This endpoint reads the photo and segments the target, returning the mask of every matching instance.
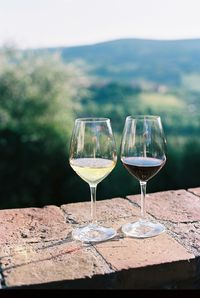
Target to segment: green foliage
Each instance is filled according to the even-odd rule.
[[[2,54],[0,73],[0,154],[1,158],[0,169],[0,181],[1,207],[13,207],[22,206],[43,205],[54,200],[54,205],[64,198],[62,183],[65,176],[70,169],[67,165],[67,152],[73,123],[74,109],[78,106],[78,102],[74,99],[80,95],[83,88],[78,78],[81,76],[81,71],[71,66],[66,66],[60,61],[59,57],[48,57],[44,58],[29,56],[25,58],[17,53],[11,51]]]
[[[130,114],[157,114],[161,116],[167,141],[167,162],[162,171],[148,183],[148,192],[199,186],[200,151],[199,135],[200,129],[200,93],[198,85],[199,72],[192,59],[199,56],[200,41],[192,42],[170,42],[136,41],[126,40],[107,43],[90,47],[79,47],[59,50],[63,59],[69,63],[65,64],[54,50],[30,52],[11,49],[2,49],[0,53],[0,193],[1,199],[0,208],[6,208],[36,206],[43,206],[47,204],[59,205],[70,202],[90,200],[89,188],[87,184],[78,177],[70,167],[68,162],[69,142],[72,130],[74,119],[78,117],[107,117],[111,119],[118,150],[118,162],[116,167],[108,177],[98,185],[97,199],[102,199],[131,194],[140,192],[138,183],[121,164],[119,152],[122,131],[125,119]]]

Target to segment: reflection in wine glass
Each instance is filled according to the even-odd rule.
[[[112,238],[116,235],[116,231],[113,228],[101,226],[97,224],[96,215],[96,192],[97,184],[100,182],[112,171],[116,164],[117,160],[116,146],[111,127],[110,119],[106,118],[80,118],[75,120],[75,123],[71,140],[69,162],[74,171],[85,181],[89,184],[91,195],[91,214],[92,222],[86,225],[73,230],[72,237],[83,242],[97,242],[107,240]]]
[[[164,165],[166,161],[165,148],[166,143],[162,126],[161,119],[159,116],[154,116],[143,115],[139,116],[129,116],[126,118],[121,144],[121,160],[126,169],[140,182],[141,192],[141,218],[138,222],[123,224],[122,229],[125,235],[138,238],[145,238],[155,236],[165,231],[165,227],[159,223],[150,221],[146,219],[145,200],[147,181],[157,174]]]

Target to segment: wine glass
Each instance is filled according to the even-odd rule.
[[[106,118],[80,118],[75,120],[75,123],[71,140],[69,162],[74,171],[85,181],[89,184],[91,196],[91,223],[74,229],[72,233],[72,237],[83,242],[98,242],[110,239],[116,236],[116,231],[112,228],[98,225],[96,217],[96,189],[99,182],[100,182],[112,171],[116,164],[117,160],[116,146],[111,126],[110,119]]]
[[[131,223],[127,223],[122,226],[123,233],[128,236],[138,238],[143,238],[152,237],[160,234],[165,231],[165,227],[161,223],[151,221],[146,218],[145,201],[147,181],[158,173],[164,165],[166,161],[166,157],[165,153],[166,143],[162,126],[161,119],[159,116],[149,115],[140,115],[136,116],[127,116],[125,123],[121,143],[121,160],[126,169],[139,181],[141,190],[141,217],[138,221]]]

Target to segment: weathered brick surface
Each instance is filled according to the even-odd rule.
[[[144,239],[124,238],[117,241],[112,241],[101,243],[95,245],[99,252],[111,266],[117,270],[121,270],[125,269],[142,267],[159,264],[166,263],[172,263],[176,261],[183,260],[187,261],[194,258],[194,255],[188,253],[184,247],[183,247],[168,235],[165,233],[156,237],[148,238]]]
[[[177,223],[179,224],[173,223],[167,224],[169,229],[172,234],[173,237],[186,248],[195,255],[198,256],[200,255],[200,222],[192,222],[190,223]]]
[[[59,207],[53,206],[48,206],[43,208],[28,208],[18,209],[4,210],[0,210],[0,245],[5,244],[17,243],[26,242],[37,242],[43,240],[59,239],[67,237],[68,234],[71,230],[71,225],[66,224],[64,215],[62,211]]]
[[[105,266],[104,262],[93,253],[91,247],[85,247],[79,243],[72,242],[68,243],[64,241],[56,242],[40,243],[32,245],[15,245],[4,247],[6,246],[0,248],[2,259],[2,266],[4,277],[6,281],[6,285],[11,286],[30,285],[60,281],[68,281],[70,287],[70,281],[77,279],[83,279],[86,277],[91,277],[96,274],[103,274],[111,272],[109,266]]]
[[[191,192],[200,197],[200,187],[198,188],[191,188],[187,190],[190,192]]]
[[[5,210],[0,210],[0,254],[1,266],[5,287],[33,286],[46,288],[50,286],[59,287],[61,281],[64,288],[78,288],[82,287],[97,288],[170,288],[175,287],[188,288],[193,286],[193,281],[198,279],[198,262],[195,257],[199,256],[200,248],[200,206],[200,199],[198,195],[198,190],[192,189],[192,191],[172,191],[149,194],[147,198],[147,211],[154,217],[163,222],[167,228],[167,232],[156,237],[144,239],[136,239],[124,237],[121,231],[122,224],[136,220],[140,214],[140,196],[128,196],[128,199],[116,198],[97,202],[97,218],[104,226],[112,226],[118,231],[118,235],[112,240],[94,245],[84,245],[71,239],[71,231],[78,225],[90,221],[90,202],[64,205],[60,207],[50,206],[43,208],[32,208]]]
[[[113,221],[119,218],[123,218],[135,215],[139,215],[139,211],[138,208],[132,208],[131,204],[125,199],[121,198],[115,198],[106,200],[98,201],[97,202],[97,220],[100,221],[113,220]],[[61,207],[64,211],[69,221],[69,222],[76,223],[80,223],[89,222],[91,219],[91,213],[90,215],[91,210],[91,206],[90,202],[86,202],[84,203],[75,203],[71,204],[63,205]]]
[[[200,221],[200,198],[191,193],[184,190],[179,190],[175,191],[170,191],[147,194],[146,201],[146,211],[158,219],[174,222],[183,222]],[[127,198],[140,205],[140,195],[134,196],[127,196]]]
[[[141,239],[123,237],[114,239],[110,241],[96,244],[95,247],[100,254],[116,273],[115,279],[113,283],[113,288],[136,288],[145,289],[153,287],[161,287],[162,285],[172,287],[173,284],[176,289],[179,282],[190,278],[194,278],[196,274],[196,265],[194,253],[191,253],[166,233],[164,233],[156,237]],[[112,226],[120,232],[120,228],[127,220],[131,222],[137,219],[135,217],[120,219]],[[110,225],[108,221],[106,225]],[[185,283],[182,287],[186,286]]]

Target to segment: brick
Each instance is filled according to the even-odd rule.
[[[187,190],[190,192],[191,192],[196,195],[200,197],[200,187],[198,188],[191,188]]]
[[[97,250],[110,265],[117,270],[121,270],[131,268],[136,268],[165,263],[170,263],[181,260],[186,260],[193,259],[194,255],[186,251],[187,250],[183,247],[166,233],[160,235],[155,237],[142,239],[130,238],[126,237],[118,240],[119,241],[112,241],[101,243],[95,245]]]
[[[167,220],[173,222],[183,222],[200,221],[200,198],[191,193],[187,191],[183,190],[178,190],[176,191],[169,191],[147,194],[146,201],[146,211],[152,215],[157,219],[163,220]],[[131,200],[131,201],[140,205],[140,195],[135,195],[126,197]]]
[[[57,281],[66,281],[66,287],[70,287],[70,283],[74,280],[89,278],[95,275],[102,275],[111,271],[107,265],[98,256],[91,252],[92,247],[85,247],[79,243],[74,242],[56,241],[58,242],[44,243],[40,243],[29,245],[17,245],[5,246],[0,248],[2,271],[5,281],[6,287],[27,286],[38,284],[50,283]]]
[[[164,223],[168,231],[154,238],[139,239],[124,237],[121,231],[121,227],[124,223],[136,221],[140,215],[140,195],[129,196],[125,199],[119,198],[97,201],[97,217],[99,222],[105,226],[111,226],[118,231],[117,236],[109,241],[92,245],[85,245],[71,239],[71,232],[77,225],[90,221],[90,202],[79,203],[63,205],[59,208],[55,206],[49,206],[42,208],[31,208],[4,210],[0,210],[0,247],[1,269],[6,287],[11,288],[16,287],[41,288],[52,287],[59,288],[61,284],[65,288],[81,288],[80,281],[83,288],[119,288],[123,289],[132,288],[150,288],[191,287],[198,274],[198,261],[195,256],[199,256],[200,248],[200,219],[198,189],[191,189],[187,191],[182,190],[163,192],[147,195],[147,209],[149,217],[153,216]]]
[[[181,223],[175,224],[177,223],[168,224],[168,229],[173,233],[173,237],[174,237],[185,247],[191,252],[197,256],[199,256],[200,252],[200,222],[192,222],[190,223]]]
[[[71,226],[65,222],[65,218],[63,212],[58,207],[54,206],[49,206],[42,208],[28,208],[18,209],[0,210],[0,244],[9,243],[7,244],[16,243],[37,242],[43,240],[48,240],[67,237],[68,233],[71,232]]]
[[[100,222],[111,220],[115,220],[119,218],[124,218],[129,217],[135,215],[139,215],[139,208],[134,208],[132,204],[125,199],[121,198],[114,198],[107,200],[97,201],[97,207],[96,205],[97,213],[97,220]],[[63,205],[61,207],[64,211],[65,212],[69,222],[74,223],[82,223],[89,222],[91,219],[91,213],[90,215],[91,209],[91,203],[89,202],[85,202],[83,203],[75,203],[71,204]]]
[[[195,276],[196,272],[195,257],[176,241],[166,233],[165,233],[158,236],[144,239],[126,238],[122,238],[117,241],[112,241],[96,244],[95,246],[97,250],[116,272],[116,278],[114,287],[124,289],[122,288],[141,289],[164,286],[168,285],[172,287],[173,283],[177,286],[178,282],[188,279]]]

